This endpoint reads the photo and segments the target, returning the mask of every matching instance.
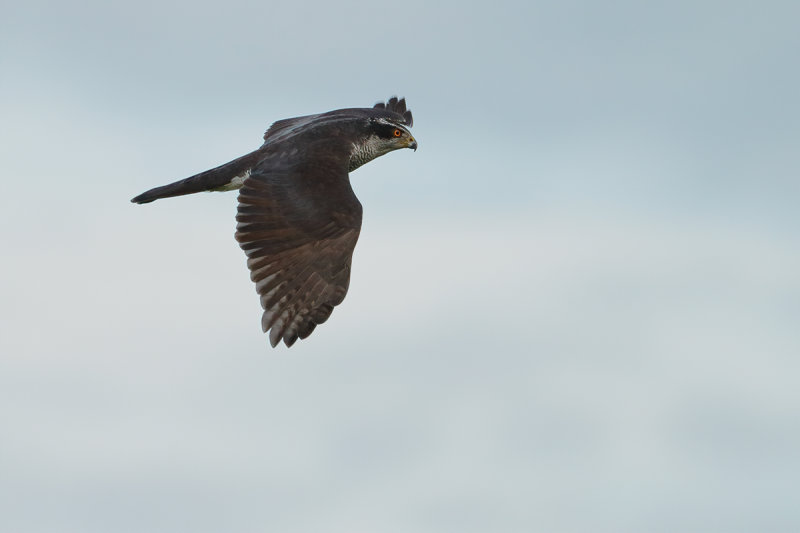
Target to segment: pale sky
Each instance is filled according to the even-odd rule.
[[[4,248],[0,292],[0,532],[26,533],[191,532],[650,533],[782,533],[800,530],[800,327],[800,70],[799,6],[790,2],[487,2],[322,3],[308,6],[246,2],[42,2],[4,5],[0,22],[0,238]],[[420,150],[388,154],[350,176],[365,213],[348,297],[309,339],[273,350],[260,330],[260,308],[242,253],[234,239],[236,193],[209,193],[136,206],[128,201],[138,193],[226,162],[259,146],[263,132],[275,119],[371,104],[396,94],[409,100]]]

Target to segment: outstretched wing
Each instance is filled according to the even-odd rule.
[[[247,264],[263,307],[262,328],[264,332],[270,331],[269,338],[273,348],[282,339],[287,346],[311,334],[315,327],[328,319],[334,307],[343,301],[349,285],[352,254],[360,232],[362,209],[350,186],[346,160],[341,151],[320,147],[301,154],[269,157],[257,166],[245,181],[239,193],[236,238],[248,258]]]

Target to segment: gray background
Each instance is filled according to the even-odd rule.
[[[793,2],[442,2],[275,4],[264,2],[44,2],[4,3],[0,20],[0,235],[3,249],[0,293],[0,531],[7,532],[788,532],[800,530],[800,391],[800,231],[799,7]],[[233,235],[236,193],[196,195],[137,207],[127,200],[144,190],[215,166],[256,148],[267,125],[280,118],[374,103],[395,94],[408,97],[421,149],[390,154],[353,173],[352,183],[366,210],[349,295],[327,323],[292,349],[271,350],[259,326],[260,306]]]

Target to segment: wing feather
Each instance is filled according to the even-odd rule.
[[[325,150],[316,150],[314,158],[325,158],[324,165],[317,160],[312,161],[304,154],[295,161],[283,162],[276,166],[267,160],[251,172],[240,190],[236,238],[248,258],[247,263],[263,308],[262,329],[269,334],[270,343],[274,346],[282,340],[289,347],[299,338],[306,338],[317,326],[328,319],[334,307],[342,302],[348,290],[353,251],[359,235],[361,222],[361,206],[351,189],[347,172],[347,161],[325,156]]]

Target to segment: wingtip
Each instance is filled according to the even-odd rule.
[[[269,340],[272,347],[275,348],[281,340],[283,331],[283,324],[282,320],[278,319],[276,323],[272,324],[269,331]]]
[[[284,342],[287,347],[287,348],[292,346],[297,340],[299,336],[295,333],[290,335],[285,335],[283,338]]]

